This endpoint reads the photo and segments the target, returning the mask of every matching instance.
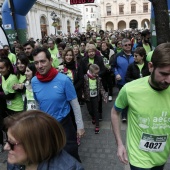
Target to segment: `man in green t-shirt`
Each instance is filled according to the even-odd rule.
[[[130,163],[131,170],[162,170],[169,156],[170,150],[170,84],[170,43],[163,43],[156,47],[156,49],[154,50],[152,58],[148,65],[151,73],[150,76],[135,80],[127,84],[123,87],[119,93],[111,112],[111,119],[114,133],[118,147],[117,154],[121,162],[126,164]],[[127,153],[122,141],[120,131],[120,126],[119,115],[124,107],[128,107],[128,116],[127,139]]]
[[[13,53],[11,53],[9,45],[4,45],[3,48],[4,49],[8,51],[8,57],[12,64],[13,65],[17,64],[16,63],[16,55]]]

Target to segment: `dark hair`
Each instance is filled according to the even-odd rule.
[[[27,47],[25,46],[30,45],[33,49],[35,47],[35,43],[32,41],[28,41],[24,43],[23,46],[23,47]]]
[[[104,30],[101,30],[100,29],[99,34],[102,33],[104,34]]]
[[[58,44],[62,42],[61,38],[56,38],[55,43]]]
[[[29,60],[27,56],[26,56],[24,52],[20,53],[19,53],[17,57],[17,60],[20,60],[22,64],[26,65],[27,66],[29,62]]]
[[[40,53],[40,52],[44,52],[46,55],[46,57],[49,61],[51,58],[51,54],[48,50],[48,49],[41,47],[39,47],[35,49],[32,51],[32,56],[34,57]]]
[[[61,42],[57,45],[58,49],[60,47],[64,50],[66,46],[66,43],[62,42]]]
[[[8,47],[10,46],[8,45],[3,45],[3,48]]]
[[[11,62],[8,57],[2,57],[1,59],[0,57],[0,62],[4,62],[5,66],[8,67],[9,67],[9,72],[12,74],[14,74],[14,69]]]
[[[8,56],[8,51],[4,49],[0,49],[0,58],[4,58],[3,57],[7,58]]]
[[[26,69],[27,64],[28,66],[29,61],[28,57],[24,54],[26,53],[19,53],[17,56],[17,61],[20,60],[23,65],[24,63],[25,67]],[[17,68],[17,72],[16,73],[18,80],[20,77],[21,72],[18,70],[18,66]],[[16,65],[17,67],[17,62]],[[25,71],[24,72],[25,74]]]
[[[62,56],[63,58],[64,64],[65,62],[65,57],[70,50],[73,56],[73,59],[71,60],[75,60],[75,58],[74,53],[72,48],[66,48],[63,52]]]
[[[35,65],[32,61],[31,63],[28,63],[27,67],[31,70],[33,74],[31,75],[35,76],[37,69],[36,71]]]
[[[144,48],[142,47],[137,47],[134,51],[134,53],[139,54],[140,56],[144,56],[143,57],[144,62],[146,59],[146,52]]]
[[[170,64],[170,43],[163,43],[159,45],[158,45],[155,49],[152,56],[151,61],[152,62],[154,67],[156,68],[158,67],[162,67],[169,66]]]
[[[141,36],[144,36],[145,38],[145,36],[150,34],[150,32],[147,28],[145,31],[144,29],[141,33]]]

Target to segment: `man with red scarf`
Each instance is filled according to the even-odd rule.
[[[35,65],[35,66],[37,70],[36,76],[31,80],[34,95],[35,99],[39,103],[40,109],[41,110],[49,114],[60,122],[65,130],[67,141],[66,145],[64,149],[79,161],[81,162],[78,153],[78,149],[76,132],[74,127],[69,112],[70,114],[70,105],[72,106],[74,113],[77,126],[77,135],[81,138],[84,134],[84,127],[80,108],[79,103],[78,104],[76,93],[73,84],[69,78],[65,75],[61,73],[59,73],[56,69],[52,67],[52,60],[50,52],[46,49],[42,48],[36,48],[32,53]]]

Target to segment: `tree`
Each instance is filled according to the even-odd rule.
[[[168,4],[167,0],[150,0],[152,3],[153,8],[155,17],[155,24],[157,40],[157,45],[162,44],[160,43],[170,42],[170,36],[169,19],[168,8]]]

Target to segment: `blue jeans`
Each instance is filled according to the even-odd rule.
[[[130,166],[131,170],[163,170],[164,166],[165,165],[153,167],[151,168],[142,168],[136,167],[130,164]]]

